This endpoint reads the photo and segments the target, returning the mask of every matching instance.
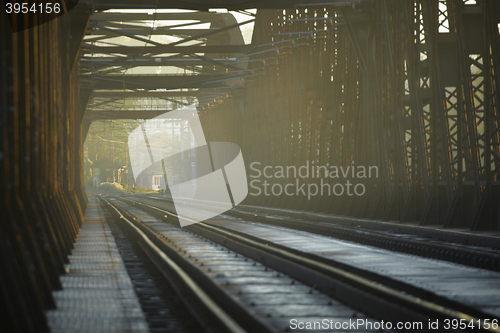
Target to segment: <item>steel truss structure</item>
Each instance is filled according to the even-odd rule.
[[[80,54],[80,70],[82,82],[90,93],[86,116],[86,129],[92,120],[103,119],[136,118],[150,118],[189,103],[195,98],[200,101],[223,94],[239,83],[245,74],[247,64],[238,59],[250,50],[249,45],[245,45],[239,26],[254,21],[253,17],[239,24],[231,14],[212,12],[135,12],[112,11],[110,12],[99,12],[91,16]],[[160,68],[166,73],[132,74],[148,72],[147,68]],[[141,106],[132,106],[126,101],[142,100]]]
[[[362,179],[367,186],[364,196],[324,196],[311,200],[302,195],[294,196],[249,197],[249,201],[258,204],[318,211],[366,218],[470,228],[474,230],[488,229],[499,230],[500,176],[499,95],[500,63],[500,3],[493,1],[384,1],[364,2],[353,7],[342,8],[331,6],[258,11],[252,45],[262,45],[262,51],[249,56],[252,75],[247,76],[244,88],[237,88],[228,99],[218,101],[200,109],[211,141],[233,141],[241,145],[246,162],[259,161],[263,165],[300,166],[308,162],[315,165],[344,166],[352,165],[378,166],[378,178]],[[320,186],[321,179],[302,180]],[[349,176],[348,180],[354,183],[359,181]],[[325,178],[329,182],[339,181]]]
[[[83,139],[93,119],[150,118],[196,100],[208,141],[227,141],[239,144],[250,173],[250,163],[257,161],[264,165],[301,166],[308,162],[318,166],[378,166],[378,177],[363,179],[367,192],[361,196],[324,196],[311,200],[304,196],[249,197],[246,202],[361,217],[483,230],[499,230],[500,176],[500,35],[500,2],[496,0],[332,0],[318,3],[314,0],[271,0],[251,2],[244,0],[142,0],[139,6],[154,13],[105,11],[106,9],[137,9],[138,1],[123,0],[93,1],[80,1],[74,9],[52,21],[44,14],[29,15],[0,13],[0,67],[1,87],[0,206],[2,214],[0,228],[0,287],[3,327],[10,332],[35,332],[48,330],[44,312],[55,305],[51,291],[61,288],[59,280],[83,218],[86,202],[83,186]],[[232,14],[207,12],[209,8],[223,7],[245,13],[255,22],[252,44],[244,44],[239,27]],[[177,69],[166,74],[143,75],[132,70],[160,65]],[[131,107],[130,99],[148,99],[154,107]],[[336,179],[318,177],[299,181],[320,184],[322,180],[332,184]],[[155,11],[164,7],[197,10],[183,13]],[[14,33],[8,21],[26,29]],[[258,9],[256,15],[243,10],[250,6]],[[168,42],[158,41],[159,36],[172,36]],[[190,22],[164,24],[168,20]],[[192,27],[198,24],[208,25],[200,29]]]

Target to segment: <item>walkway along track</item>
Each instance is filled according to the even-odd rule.
[[[203,236],[228,248],[284,273],[302,282],[313,286],[318,290],[338,300],[343,303],[375,318],[393,322],[404,320],[408,322],[421,322],[428,323],[429,319],[440,319],[441,325],[448,319],[474,323],[474,328],[468,327],[464,330],[479,331],[477,323],[481,323],[481,330],[493,332],[500,332],[499,327],[483,326],[484,320],[493,317],[473,308],[409,285],[394,280],[386,276],[379,275],[342,264],[336,264],[332,261],[326,261],[314,255],[307,254],[254,237],[219,226],[210,225],[206,223],[199,223],[185,228],[190,231]],[[123,202],[128,202],[148,212],[155,212],[156,216],[167,217],[177,216],[170,211],[127,198],[120,198]]]

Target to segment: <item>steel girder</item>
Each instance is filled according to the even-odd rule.
[[[318,0],[259,0],[250,2],[247,0],[219,0],[215,1],[197,0],[184,1],[182,0],[155,1],[149,0],[145,1],[141,1],[140,6],[136,1],[128,0],[107,0],[105,1],[94,1],[93,4],[96,10],[117,9],[136,9],[139,7],[142,9],[153,9],[161,8],[186,9],[206,11],[212,8],[226,8],[229,10],[233,10],[253,8],[299,8],[309,6],[313,6],[318,4]],[[357,4],[368,0],[361,0],[349,1],[341,0],[330,0],[320,3],[322,4],[327,3],[332,6],[338,5],[341,6]]]
[[[156,117],[166,113],[173,110],[169,109],[157,110],[148,110],[128,111],[107,109],[105,110],[93,110],[90,114],[86,115],[85,120],[95,121],[96,120],[106,120],[129,119],[148,119]]]
[[[219,86],[227,86],[236,85],[235,81],[242,77],[243,74],[238,75],[232,74],[222,75],[217,75],[116,75],[96,76],[92,77],[92,85],[95,90],[132,90],[143,89],[147,90],[168,89],[193,88],[211,88]]]
[[[102,46],[91,46],[93,47],[83,46],[83,50],[90,53],[115,54],[132,55],[136,52],[142,52],[140,53],[150,54],[154,53],[159,54],[167,53],[182,54],[205,53],[247,53],[252,50],[250,45],[228,45],[206,46],[175,46],[166,45],[162,46],[139,47],[127,46],[114,46],[110,47]]]

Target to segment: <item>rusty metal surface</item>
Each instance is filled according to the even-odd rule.
[[[81,123],[83,112],[79,105],[81,95],[78,87],[77,70],[72,57],[76,51],[71,40],[81,40],[86,22],[84,13],[79,12],[79,19],[69,15],[26,30],[13,33],[4,11],[0,15],[0,106],[1,110],[0,123],[0,209],[0,236],[1,269],[0,286],[3,291],[0,300],[3,309],[11,309],[1,314],[4,330],[15,332],[30,332],[48,330],[43,311],[55,306],[51,291],[62,288],[58,276],[64,272],[64,266],[82,220],[86,202],[82,184],[83,176],[82,167],[83,163]],[[32,15],[23,22],[28,25],[34,24],[39,17]],[[16,22],[21,17],[13,15],[12,20]]]

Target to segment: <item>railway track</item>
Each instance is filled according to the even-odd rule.
[[[404,331],[419,331],[434,323],[438,325],[437,329],[449,331],[481,331],[500,332],[493,314],[478,308],[381,274],[294,249],[235,228],[227,227],[214,223],[199,223],[183,228],[197,235],[210,240],[244,256],[246,260],[253,260],[262,264],[268,269],[272,269],[306,285],[313,286],[314,290],[328,296],[350,308],[387,323],[391,323],[391,328],[397,328],[392,323],[422,323],[422,327],[412,328]],[[142,202],[129,198],[114,198],[113,202],[104,199],[125,219],[128,214],[128,222],[154,240],[158,248],[165,247],[168,241],[160,237],[162,233],[161,228],[168,224],[158,221],[167,221],[175,224],[176,216],[172,209]],[[258,323],[251,321],[252,315],[243,307],[240,314],[228,314],[232,318],[245,318],[249,321],[239,327],[249,327]],[[181,262],[182,249],[171,250],[168,251]],[[220,290],[214,289],[218,291],[213,295],[217,299],[227,299],[219,295]],[[198,276],[197,271],[189,271],[189,276]],[[187,233],[177,229],[177,231],[168,230],[171,233]],[[273,325],[267,325],[266,329],[271,329]],[[227,308],[237,308],[233,305]],[[258,321],[263,322],[261,317]]]
[[[467,266],[480,268],[500,272],[500,241],[496,249],[435,240],[435,239],[412,237],[408,234],[390,234],[390,233],[345,226],[328,222],[312,221],[301,218],[264,213],[255,210],[256,207],[244,207],[248,209],[237,208],[223,213],[226,215],[244,219],[244,220],[293,229],[303,231],[381,248],[392,251],[452,262]],[[168,200],[152,197],[147,198],[161,202],[170,202]],[[197,202],[198,207],[203,205]]]
[[[189,310],[193,318],[208,332],[228,332],[241,333],[247,331],[216,303],[190,275],[193,269],[185,264],[180,266],[172,257],[179,256],[178,252],[174,251],[160,238],[150,230],[144,228],[137,225],[135,221],[137,218],[130,216],[128,218],[114,205],[109,200],[103,199],[116,213],[129,231],[135,234],[140,247],[176,291],[178,295]],[[262,332],[273,332],[273,330],[253,319],[253,317],[246,315],[243,321],[246,324],[259,329]],[[240,308],[228,298],[225,298],[226,307]],[[210,279],[206,279],[204,283],[210,283]],[[218,288],[215,284],[211,288]]]
[[[336,323],[348,322],[354,320],[362,320],[367,323],[377,324],[378,322],[353,309],[345,306],[309,287],[287,276],[239,254],[166,223],[161,222],[139,210],[111,199],[106,201],[121,220],[126,221],[129,228],[131,224],[140,230],[193,279],[193,282],[218,304],[219,308],[233,318],[248,332],[285,332],[291,328],[281,316],[276,313],[277,307],[283,312],[293,313],[295,317],[314,314],[334,319]],[[192,311],[193,317],[203,327],[212,327],[213,315],[203,318],[197,317],[206,310],[202,308],[197,311]],[[168,276],[169,269],[153,257],[158,267],[170,281],[174,278]],[[184,300],[188,308],[195,309],[197,300]],[[192,292],[180,289],[180,295]],[[287,306],[291,300],[295,305],[291,308]],[[148,251],[147,244],[140,245]]]

